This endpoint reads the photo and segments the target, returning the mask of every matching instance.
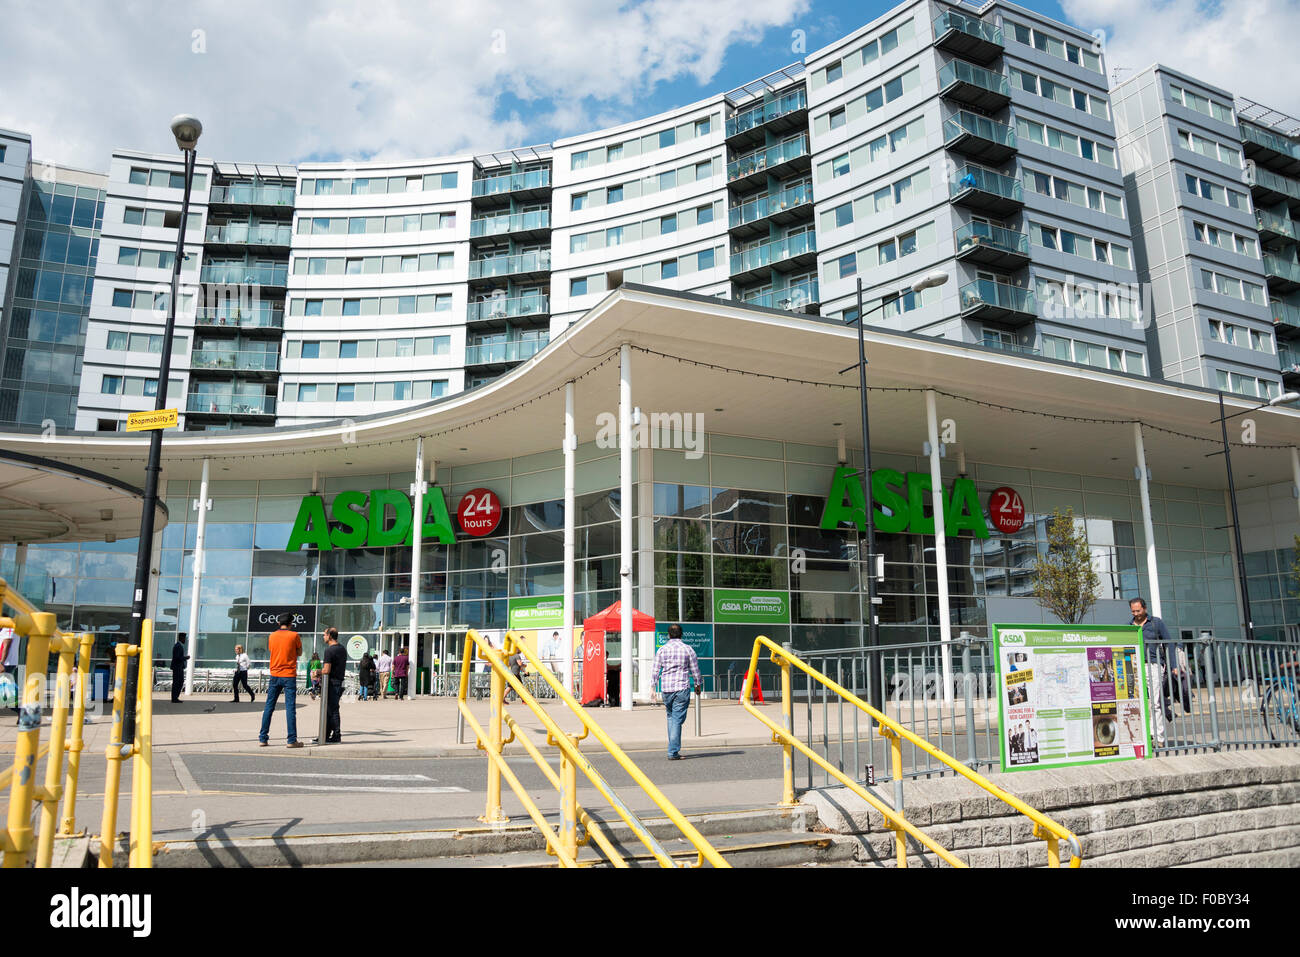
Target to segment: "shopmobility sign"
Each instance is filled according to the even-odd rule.
[[[934,516],[926,514],[925,506],[931,499],[931,479],[929,474],[917,472],[902,473],[891,469],[875,469],[871,474],[874,526],[879,532],[896,533],[934,534]],[[837,467],[820,525],[823,529],[834,530],[843,522],[852,523],[865,533],[865,506],[859,470],[846,466]],[[967,478],[956,478],[950,490],[944,490],[942,495],[946,536],[954,536],[969,530],[978,538],[988,538],[990,533],[980,506],[974,482]]]
[[[366,492],[351,490],[338,493],[329,507],[334,527],[327,516],[323,497],[318,495],[304,496],[286,547],[289,552],[298,551],[305,545],[324,551],[368,547],[386,547],[413,543],[413,508],[410,496],[404,491],[389,489]],[[454,543],[455,537],[443,490],[432,485],[424,496],[423,541],[437,540],[447,544]]]

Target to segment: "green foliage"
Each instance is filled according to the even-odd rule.
[[[1292,580],[1292,594],[1300,597],[1300,535],[1294,536],[1294,544],[1295,558],[1293,562],[1291,570]]]
[[[1048,526],[1049,551],[1047,555],[1037,557],[1033,567],[1033,594],[1040,604],[1064,624],[1080,624],[1096,601],[1100,585],[1100,579],[1093,565],[1083,523],[1076,524],[1072,509],[1068,509],[1063,513],[1057,508]]]

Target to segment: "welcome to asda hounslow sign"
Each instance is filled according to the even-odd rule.
[[[307,544],[323,551],[367,547],[386,547],[413,543],[413,506],[407,492],[389,489],[366,492],[351,490],[338,493],[331,504],[330,513],[335,524],[333,528],[327,517],[323,497],[318,495],[304,496],[285,551],[297,551]],[[423,541],[437,540],[451,545],[456,538],[442,488],[432,485],[424,495]]]
[[[872,518],[877,531],[889,533],[907,532],[934,535],[934,518],[925,512],[925,504],[931,500],[931,475],[918,472],[903,473],[890,469],[875,469],[870,473],[873,507]],[[859,471],[842,465],[836,471],[820,525],[821,529],[834,530],[843,522],[852,523],[865,533],[865,506]],[[980,506],[974,481],[967,478],[956,478],[951,489],[942,493],[946,536],[954,536],[966,529],[979,538],[988,538],[990,533]]]

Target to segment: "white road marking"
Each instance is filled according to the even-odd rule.
[[[372,787],[345,785],[280,784],[274,783],[250,782],[250,787],[291,789],[300,791],[307,790],[338,792],[355,792],[409,794],[469,793],[466,788],[452,786],[419,788],[411,787]]]
[[[429,781],[434,780],[421,774],[335,774],[316,772],[271,772],[249,771],[213,771],[205,773],[205,776],[224,776],[251,777],[261,776],[299,778],[322,778],[326,779],[349,778],[390,781]]]
[[[185,793],[201,793],[201,789],[187,768],[181,755],[173,751],[168,756],[174,771],[182,788]]]

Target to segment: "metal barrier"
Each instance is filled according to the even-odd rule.
[[[55,615],[39,611],[0,578],[0,616],[7,607],[13,614],[0,618],[0,628],[9,628],[27,640],[27,654],[18,701],[20,716],[12,769],[0,778],[0,786],[9,786],[9,803],[5,829],[0,832],[0,848],[5,868],[26,866],[35,839],[35,867],[51,867],[56,830],[71,836],[75,828],[75,801],[82,749],[86,691],[88,687],[93,637],[87,633],[75,637],[57,630]],[[50,741],[42,746],[39,740],[50,653],[58,656],[51,716]],[[43,756],[46,760],[44,785],[36,784],[36,766]],[[32,802],[40,804],[39,831],[32,831]],[[65,800],[61,826],[56,828],[59,800]],[[77,672],[75,703],[71,685],[74,664]],[[68,756],[67,775],[62,781],[64,753]],[[73,729],[68,737],[69,717]]]
[[[112,868],[123,761],[133,757],[128,867],[150,868],[152,864],[152,759],[153,621],[146,618],[142,625],[140,646],[118,643],[114,649],[115,661],[111,737],[106,752],[106,779],[98,864],[100,868]],[[137,656],[141,661],[137,689],[135,737],[129,744],[122,740],[125,687],[128,660]]]
[[[483,822],[502,825],[509,820],[501,808],[501,781],[504,777],[547,842],[547,849],[563,867],[579,867],[578,848],[594,841],[614,867],[628,867],[628,863],[597,821],[577,803],[577,772],[581,770],[661,867],[682,866],[615,792],[579,748],[578,743],[591,734],[676,827],[695,850],[695,868],[707,862],[715,867],[730,867],[722,857],[628,757],[513,632],[508,632],[499,650],[473,629],[466,634],[458,697],[460,717],[474,731],[477,744],[488,756],[487,802]],[[517,739],[560,795],[560,819],[558,829],[550,825],[502,754],[504,746]],[[511,673],[506,660],[521,652],[531,668],[584,726],[581,734],[565,733],[541,705],[525,683]],[[560,750],[560,766],[558,774],[521,726],[505,710],[505,693],[508,686],[546,730],[546,744]],[[475,654],[490,667],[490,715],[486,731],[473,715],[468,702]],[[503,726],[509,729],[509,738],[503,738]],[[579,840],[579,823],[586,834]]]
[[[783,807],[795,804],[793,750],[797,749],[880,813],[895,833],[897,866],[907,867],[907,837],[911,838],[953,867],[966,867],[964,863],[905,819],[903,798],[903,743],[908,742],[1033,822],[1033,835],[1046,841],[1049,866],[1060,867],[1061,842],[1066,843],[1070,856],[1069,867],[1078,867],[1081,861],[1081,845],[1073,833],[1000,788],[874,708],[855,694],[808,665],[787,648],[782,648],[763,636],[755,638],[749,673],[742,692],[741,705],[772,731],[774,743],[781,744],[783,753]],[[798,668],[811,681],[815,681],[875,722],[878,733],[887,740],[893,769],[894,801],[892,806],[833,766],[800,740],[794,731],[791,667]],[[770,660],[781,669],[782,724],[778,725],[756,709],[750,700],[754,674],[757,670],[760,653],[765,646],[770,652]]]

